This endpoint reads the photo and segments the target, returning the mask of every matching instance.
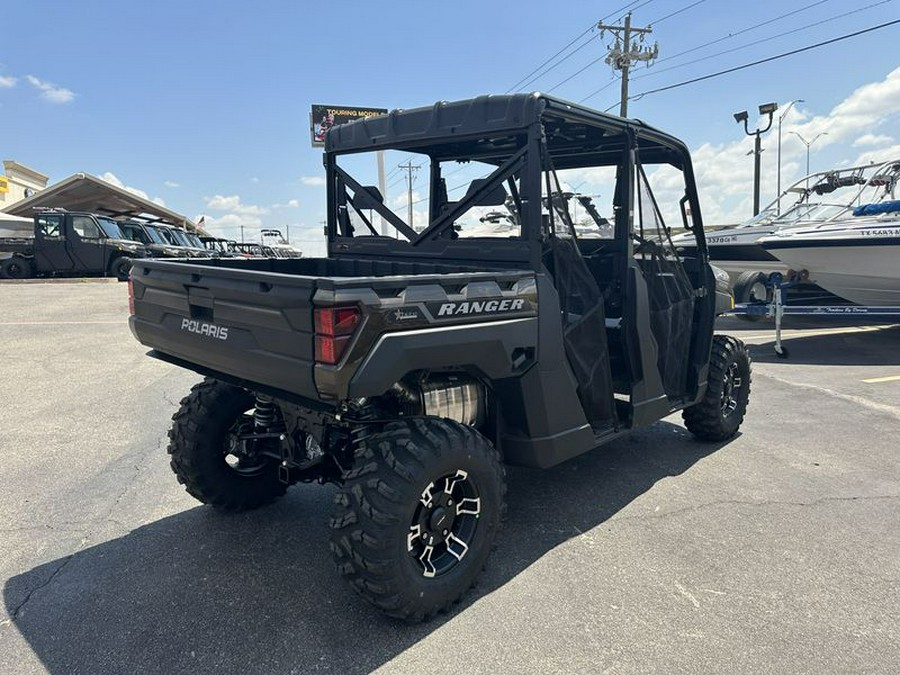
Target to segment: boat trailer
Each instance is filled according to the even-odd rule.
[[[783,318],[787,315],[810,316],[859,317],[900,317],[900,307],[890,306],[834,305],[794,305],[786,304],[784,295],[787,289],[798,284],[800,280],[785,280],[781,273],[776,272],[769,275],[765,285],[771,292],[770,301],[737,304],[727,315],[738,315],[774,318],[775,326],[775,338],[774,351],[779,358],[788,358],[789,352],[782,342],[782,330]]]

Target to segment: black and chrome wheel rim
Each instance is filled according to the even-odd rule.
[[[458,468],[454,473],[448,474],[430,483],[422,493],[412,518],[407,537],[407,552],[425,578],[433,578],[446,574],[460,564],[469,551],[475,535],[482,506],[482,501],[476,485],[467,472]]]
[[[734,362],[729,366],[724,375],[721,411],[723,416],[727,418],[730,415],[737,409],[742,392],[743,386],[743,380],[738,363]]]

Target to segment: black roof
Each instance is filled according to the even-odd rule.
[[[395,149],[412,148],[436,158],[470,156],[486,162],[507,156],[518,147],[521,137],[531,125],[543,121],[554,163],[560,168],[593,164],[615,164],[629,128],[637,132],[642,153],[660,155],[653,160],[678,162],[676,156],[687,151],[681,141],[636,119],[625,119],[541,93],[507,95],[489,95],[452,102],[440,101],[430,106],[405,110],[399,109],[383,115],[364,118],[333,127],[327,132],[325,143],[326,151],[336,153],[360,152],[391,148]],[[668,157],[673,149],[679,151]]]

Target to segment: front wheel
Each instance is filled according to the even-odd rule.
[[[732,337],[723,335],[714,335],[709,366],[708,383],[704,398],[698,403],[683,410],[682,415],[688,430],[702,440],[717,441],[727,440],[736,434],[744,418],[749,401],[751,378],[751,358],[746,345],[741,341]]]
[[[168,452],[171,456],[171,468],[188,493],[203,503],[228,511],[243,511],[263,505],[284,494],[287,488],[278,476],[278,461],[268,456],[256,454],[252,445],[241,438],[254,430],[252,410],[256,401],[251,393],[243,389],[208,377],[193,387],[190,394],[182,400],[180,408],[173,417],[173,425],[169,432]]]
[[[391,616],[410,621],[422,621],[444,611],[461,598],[476,581],[489,556],[504,513],[505,473],[499,455],[490,442],[475,430],[447,419],[426,418],[393,422],[363,438],[356,451],[354,467],[345,473],[343,488],[335,497],[331,547],[339,570],[361,597]]]
[[[120,281],[128,281],[132,266],[132,260],[126,256],[120,256],[113,260],[110,265],[110,273]]]

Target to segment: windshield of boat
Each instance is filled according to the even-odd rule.
[[[769,207],[750,219],[738,225],[738,228],[750,227],[768,224],[778,217],[778,210],[773,207]]]
[[[833,218],[847,210],[847,204],[825,203],[801,203],[792,207],[780,215],[777,219],[777,223],[781,225],[793,225],[800,224],[804,222],[819,222]]]

